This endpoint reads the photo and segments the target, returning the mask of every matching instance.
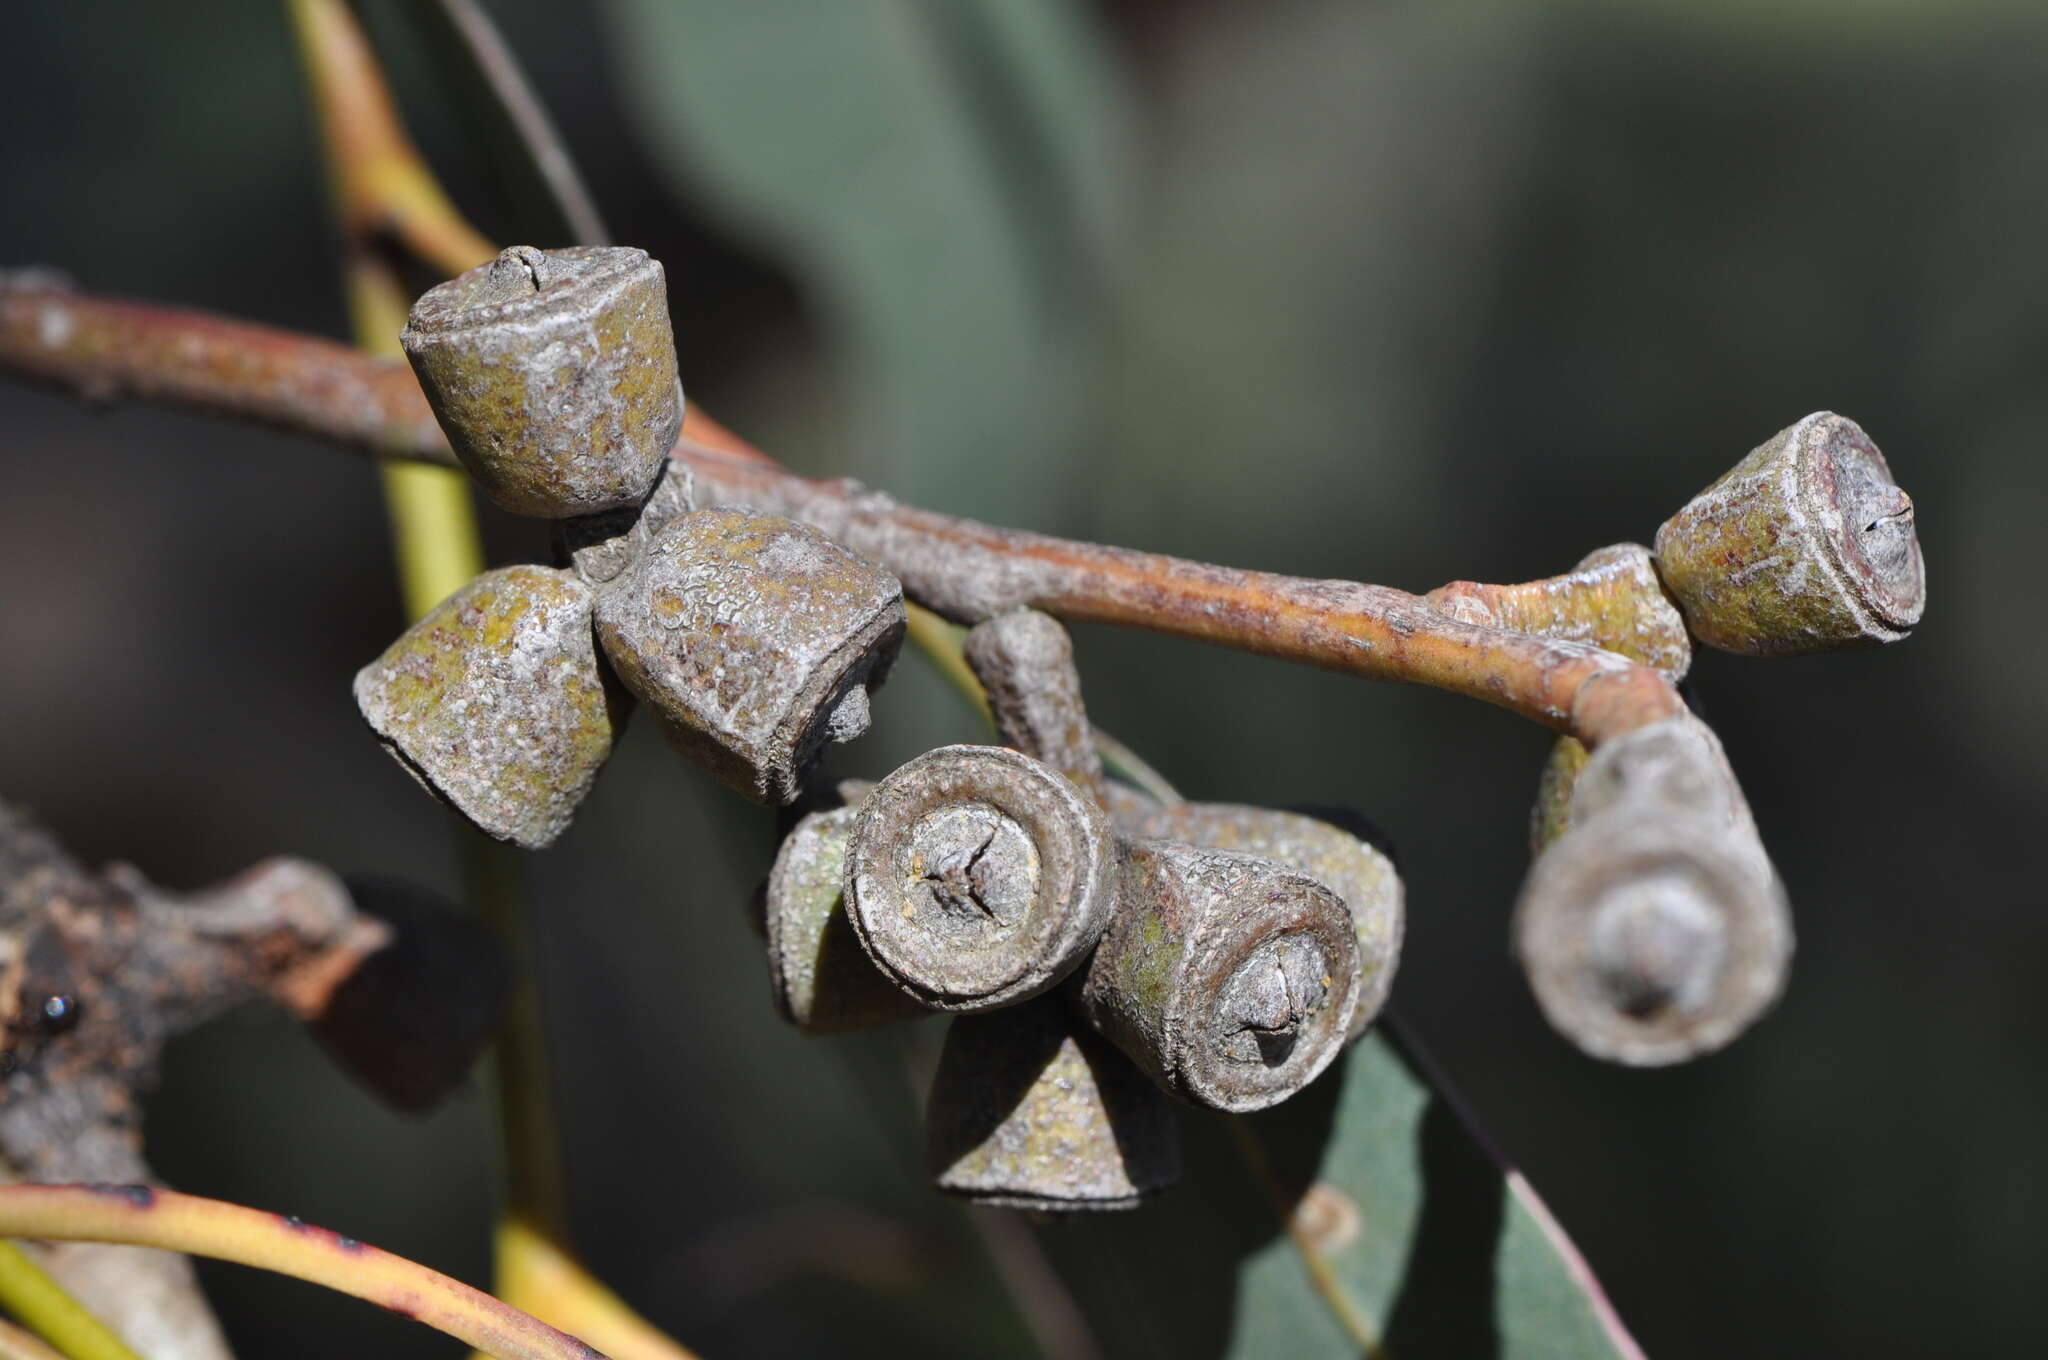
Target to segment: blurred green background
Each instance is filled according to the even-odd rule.
[[[1235,564],[1404,585],[1541,576],[1655,525],[1749,448],[1815,408],[1862,421],[1917,501],[1934,594],[1923,629],[1888,652],[1768,662],[1705,654],[1695,672],[1796,904],[1801,948],[1786,1001],[1732,1050],[1682,1070],[1634,1073],[1583,1060],[1543,1025],[1505,948],[1544,732],[1471,703],[1103,629],[1077,634],[1094,714],[1198,798],[1357,806],[1392,834],[1408,876],[1412,925],[1396,1004],[1576,1237],[1653,1356],[2038,1353],[2048,1130],[2048,931],[2039,822],[2048,794],[2039,522],[2048,505],[2048,10],[2027,3],[1364,3],[1359,0],[814,0],[492,4],[621,239],[665,260],[690,395],[801,470],[859,478],[930,507]],[[308,441],[154,409],[107,411],[0,385],[0,794],[34,805],[82,854],[193,887],[278,851],[454,887],[444,820],[357,724],[347,679],[402,626],[376,486],[364,462]],[[774,852],[774,823],[673,758],[639,723],[562,845],[530,860],[582,1248],[617,1288],[707,1357],[1032,1353],[961,1216],[920,1189],[907,1090],[885,1044],[799,1040],[774,1021],[743,905]],[[345,335],[314,138],[280,6],[193,0],[176,6],[10,5],[0,82],[0,263],[58,265],[86,286]],[[335,1074],[287,1020],[251,1011],[179,1044],[151,1109],[151,1154],[176,1186],[298,1213],[478,1280],[485,1278],[492,1142],[476,1091],[425,1121],[389,1116]],[[232,1336],[245,1354],[446,1356],[432,1335],[307,1287],[208,1266]],[[536,221],[389,0],[368,6],[428,155],[486,234],[511,240]],[[871,775],[974,726],[920,663],[903,664],[843,768]],[[540,525],[492,517],[497,560],[544,555]]]

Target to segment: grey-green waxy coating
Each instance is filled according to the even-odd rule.
[[[1554,1026],[1590,1055],[1640,1067],[1681,1062],[1724,1046],[1756,1021],[1782,991],[1794,944],[1789,908],[1719,742],[1705,725],[1688,716],[1653,724],[1607,742],[1592,754],[1572,789],[1568,828],[1540,852],[1525,883],[1514,921],[1516,948],[1540,1006]]]
[[[934,1009],[972,1012],[1013,1004],[1054,987],[1079,966],[1112,918],[1117,902],[1115,841],[1106,814],[1066,776],[1010,748],[960,745],[936,748],[904,764],[878,784],[863,805],[846,855],[846,906],[862,944],[878,966],[912,997]]]
[[[868,727],[868,689],[880,684],[905,634],[905,613],[900,584],[805,524],[716,506],[679,516],[652,537],[639,559],[599,590],[595,613],[599,641],[624,684],[658,714],[673,745],[736,790],[760,803],[785,804],[797,798],[805,772],[829,742],[850,740]]]
[[[936,1188],[985,1206],[1056,1212],[1128,1209],[1180,1179],[1181,1157],[1176,1113],[1163,1093],[1123,1055],[1079,1021],[1059,996],[1045,996],[996,1012],[958,1017],[951,1023],[927,1109],[927,1157]]]
[[[1345,903],[1326,885],[1267,859],[1158,840],[1125,842],[1118,913],[1085,970],[1077,999],[1089,1021],[1168,1091],[1197,1104],[1233,1113],[1262,1109],[1283,1100],[1320,1074],[1348,1041],[1360,991],[1358,936]]]
[[[1326,821],[1299,813],[1240,805],[1188,802],[1167,806],[1123,796],[1112,808],[1119,831],[1130,837],[1183,841],[1200,847],[1262,857],[1326,885],[1347,905],[1356,930],[1360,962],[1358,1000],[1349,1035],[1354,1039],[1362,1035],[1384,1007],[1394,981],[1405,930],[1405,892],[1391,861],[1379,850]]]
[[[364,718],[389,750],[422,784],[489,835],[531,850],[546,847],[564,831],[608,756],[625,711],[625,696],[609,689],[600,669],[591,632],[592,593],[569,572],[522,564],[484,573],[421,619],[355,678],[354,694]]]
[[[849,806],[808,814],[783,840],[766,887],[766,930],[772,989],[778,1011],[801,1031],[812,1035],[843,1033],[916,1018],[931,1013],[888,980],[864,951],[845,911],[843,889],[845,853],[859,808]]]
[[[1924,566],[1915,531],[1913,503],[1894,482],[1882,453],[1854,421],[1823,411],[1807,417],[1760,446],[1663,525],[1656,538],[1657,568],[1695,638],[1723,650],[1760,655],[1792,654],[1880,644],[1902,639],[1919,623],[1925,604]]]
[[[622,247],[572,247],[545,252],[515,245],[492,261],[428,290],[412,307],[400,340],[453,450],[492,502],[513,513],[558,518],[632,507],[646,498],[679,433],[683,409],[662,267],[642,250]]]

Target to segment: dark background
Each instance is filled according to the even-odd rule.
[[[1395,1002],[1572,1231],[1653,1356],[2038,1352],[2048,1106],[2043,717],[2048,288],[2048,13],[2027,3],[1619,3],[884,3],[496,4],[617,237],[665,260],[690,395],[802,470],[850,474],[935,508],[1220,561],[1408,586],[1542,575],[1655,525],[1749,448],[1815,408],[1862,421],[1918,504],[1933,601],[1917,635],[1886,652],[1767,662],[1705,653],[1694,671],[1796,904],[1801,952],[1783,1005],[1730,1051],[1678,1071],[1630,1072],[1584,1060],[1542,1024],[1505,948],[1544,732],[1489,708],[1147,637],[1079,631],[1094,714],[1197,797],[1353,804],[1386,826],[1405,856],[1412,932]],[[0,407],[0,794],[32,804],[89,860],[130,859],[162,883],[195,887],[278,851],[454,887],[445,822],[358,725],[347,681],[402,626],[376,484],[363,461],[304,440],[150,408],[107,411],[7,384]],[[1029,1353],[953,1212],[919,1190],[903,1101],[875,1044],[798,1041],[774,1022],[742,904],[773,853],[773,823],[671,756],[639,723],[560,847],[529,860],[582,1249],[619,1290],[706,1355]],[[313,136],[281,7],[197,0],[176,6],[11,5],[0,67],[0,263],[58,265],[85,286],[346,335]],[[292,1212],[482,1280],[495,1155],[479,1092],[424,1121],[390,1116],[337,1076],[289,1021],[252,1010],[178,1044],[150,1112],[151,1155],[176,1186]],[[233,1337],[247,1355],[450,1355],[432,1336],[308,1287],[208,1266]],[[517,237],[525,219],[393,5],[371,7],[428,155],[487,235]],[[958,701],[908,659],[844,767],[870,774],[974,727]],[[491,518],[494,560],[541,555],[536,524]]]

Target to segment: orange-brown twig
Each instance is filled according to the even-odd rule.
[[[1139,627],[1377,679],[1430,685],[1493,703],[1585,740],[1590,745],[1684,710],[1676,690],[1657,670],[1595,647],[1467,623],[1441,613],[1420,597],[1387,587],[1249,571],[985,525],[908,506],[848,482],[811,480],[788,471],[694,411],[676,448],[714,498],[806,520],[899,575],[912,598],[955,620],[970,621],[1025,603],[1068,619]],[[360,355],[311,338],[174,310],[108,302],[30,282],[0,287],[0,365],[80,388],[135,391],[292,426],[342,442],[438,462],[449,458],[415,383],[404,364]],[[46,346],[39,335],[53,311],[108,338],[90,346]],[[205,351],[246,342],[255,355],[245,388],[218,379],[220,360]],[[329,395],[341,389],[375,396],[358,408],[339,409]],[[120,344],[112,335],[131,325],[145,329],[150,343]],[[206,342],[189,350],[176,338],[183,327]]]
[[[299,1220],[238,1205],[144,1186],[48,1185],[19,1184],[0,1188],[0,1236],[108,1243],[159,1248],[271,1270],[346,1293],[445,1332],[500,1360],[602,1360],[601,1354],[580,1341],[484,1293],[418,1263]]]

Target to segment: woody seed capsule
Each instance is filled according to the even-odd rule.
[[[354,678],[354,692],[360,711],[387,749],[420,783],[489,835],[529,849],[544,848],[562,834],[608,756],[624,716],[625,697],[612,690],[601,673],[591,633],[591,592],[570,573],[530,564],[487,571],[427,614]]]
[[[1696,638],[1719,649],[1757,655],[1791,654],[1887,643],[1905,637],[1923,616],[1925,583],[1911,500],[1894,482],[1883,455],[1856,422],[1824,411],[1807,417],[1760,446],[1661,527],[1656,539],[1658,569]]]
[[[1347,1042],[1360,993],[1359,941],[1348,909],[1329,887],[1265,859],[1155,839],[1125,843],[1118,913],[1087,966],[1078,999],[1088,1020],[1173,1095],[1229,1113],[1267,1108],[1299,1090],[1325,1069]]]
[[[865,953],[846,913],[843,888],[846,848],[859,812],[857,805],[815,812],[804,817],[783,841],[766,886],[765,920],[772,989],[778,1012],[805,1034],[843,1033],[924,1016],[930,1012],[890,982]]]
[[[1724,1046],[1760,1017],[1783,989],[1792,947],[1791,921],[1785,898],[1719,744],[1705,725],[1688,716],[1657,723],[1608,741],[1591,755],[1571,794],[1568,829],[1541,851],[1525,884],[1513,925],[1517,951],[1545,1016],[1585,1053],[1640,1067],[1680,1062]]]
[[[1166,806],[1119,792],[1111,805],[1119,831],[1130,837],[1182,841],[1204,848],[1260,857],[1313,879],[1333,891],[1347,906],[1355,928],[1360,963],[1358,1001],[1350,1027],[1350,1038],[1361,1036],[1384,1007],[1392,987],[1405,928],[1405,897],[1402,882],[1386,854],[1325,820],[1297,813],[1239,805],[1189,802]]]
[[[428,290],[412,307],[400,340],[452,448],[490,500],[513,513],[556,518],[630,507],[647,497],[680,429],[682,402],[662,268],[642,250],[620,247],[573,247],[549,251],[515,245],[494,260]]]
[[[1061,996],[1044,996],[1001,1011],[956,1017],[950,1026],[927,1109],[927,1156],[937,1189],[985,1206],[1056,1212],[1125,1209],[1180,1179],[1179,1127],[1170,1101],[1126,1058],[1072,1015]]]
[[[845,870],[846,903],[853,925],[869,955],[905,992],[933,1009],[974,1012],[1013,1004],[1052,988],[1078,966],[1107,926],[1116,905],[1115,848],[1107,817],[1070,779],[1036,759],[1006,747],[941,747],[909,761],[878,784],[861,809],[848,847]]]
[[[797,798],[806,771],[828,743],[853,739],[868,727],[868,690],[880,684],[905,632],[901,584],[816,531],[795,521],[716,507],[679,516],[654,536],[638,560],[599,590],[595,612],[598,639],[625,686],[657,712],[673,745],[736,790],[760,803],[785,804]]]

